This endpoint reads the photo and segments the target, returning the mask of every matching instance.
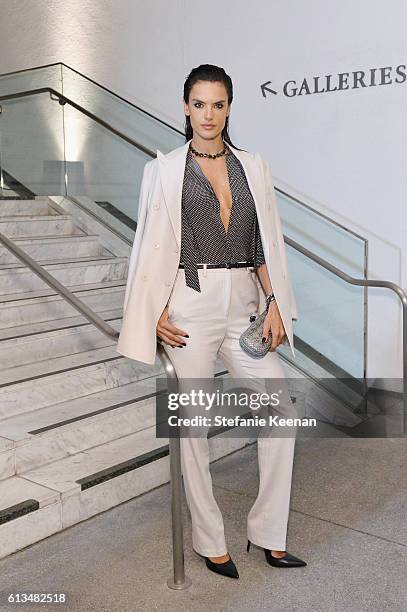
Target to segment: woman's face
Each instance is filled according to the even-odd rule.
[[[226,118],[230,112],[230,107],[228,101],[226,88],[222,82],[198,81],[191,88],[188,105],[184,103],[184,111],[185,115],[189,115],[193,132],[194,140],[197,136],[207,140],[212,140],[220,137],[225,124]]]

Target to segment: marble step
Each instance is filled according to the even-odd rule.
[[[0,557],[3,558],[10,554],[63,529],[69,527],[129,500],[169,481],[170,477],[167,440],[155,438],[155,426],[86,451],[27,472],[22,477],[12,477],[0,482],[0,515],[5,508],[9,509],[8,515],[0,527]],[[210,460],[214,461],[243,447],[252,441],[245,438],[233,438],[220,434],[209,439]],[[30,499],[32,511],[17,517],[11,513],[19,504],[27,507]]]
[[[105,358],[110,359],[115,356],[116,340],[110,338],[99,332],[100,336],[104,339],[101,343],[99,347],[89,346],[86,350],[74,352],[70,352],[62,355],[55,355],[49,346],[48,355],[43,355],[42,360],[40,356],[29,363],[21,364],[0,369],[1,377],[1,386],[17,384],[29,379],[37,379],[60,372],[66,371],[94,363],[98,363]]]
[[[0,447],[0,479],[28,470],[43,464],[63,458],[154,425],[156,421],[156,393],[162,386],[157,387],[158,379],[165,378],[164,368],[158,357],[154,366],[148,366],[148,372],[141,363],[134,381],[125,384],[44,407],[33,411],[15,415],[0,421],[0,439],[4,443]],[[231,377],[225,370],[223,363],[218,359],[215,365],[215,372],[224,379]]]
[[[106,258],[100,257],[92,261],[75,261],[68,263],[47,263],[42,267],[65,286],[70,287],[73,285],[86,285],[92,283],[114,280],[125,280],[127,276],[128,262],[128,257],[113,257]],[[21,293],[49,287],[37,274],[27,267],[23,266],[14,268],[0,269],[0,293],[4,296],[11,294]]]
[[[113,467],[164,446],[168,443],[168,439],[155,437],[155,425],[132,434],[74,455],[42,466],[24,473],[24,477],[37,484],[59,492],[63,500],[73,496],[78,497],[82,490],[81,480],[97,474],[102,471]],[[153,473],[157,467],[152,461],[154,470],[150,470],[150,477],[154,478]],[[168,481],[170,473],[165,473]],[[93,487],[89,487],[86,491],[90,492]],[[67,524],[72,524],[69,518]],[[148,482],[143,483],[148,487]],[[101,490],[95,489],[94,493]]]
[[[5,336],[7,330],[0,330],[0,381],[7,382],[7,372],[11,372],[15,368],[21,368],[30,364],[31,373],[34,363],[39,367],[39,361],[45,367],[43,362],[51,355],[53,360],[59,357],[70,355],[111,345],[112,341],[103,334],[83,317],[45,322],[50,325],[45,326],[41,324],[25,325],[8,329],[9,337]],[[121,308],[97,313],[107,322],[119,332],[121,327]]]
[[[0,437],[16,442],[41,432],[37,431],[54,430],[58,433],[60,427],[74,423],[73,428],[78,423],[92,415],[109,411],[113,414],[119,405],[128,404],[143,398],[147,395],[155,394],[157,389],[157,379],[164,377],[164,368],[158,355],[154,365],[145,364],[121,357],[124,362],[130,363],[134,366],[133,379],[128,382],[121,381],[120,385],[110,387],[84,395],[80,395],[54,404],[48,404],[31,411],[14,414],[0,420]],[[224,379],[230,376],[221,360],[217,359],[215,365],[216,376]],[[0,453],[8,447],[7,444],[3,449],[0,443]]]
[[[12,294],[5,296],[0,296],[0,330],[6,330],[8,336],[10,328],[46,321],[59,320],[63,318],[78,315],[78,311],[74,308],[61,296],[49,288],[40,291],[30,292],[18,295]],[[125,282],[121,280],[90,284],[84,289],[83,285],[71,286],[69,290],[96,312],[100,312],[108,309],[119,308],[123,306],[125,287]]]
[[[11,216],[28,216],[51,215],[57,215],[61,214],[61,210],[52,201],[47,198],[42,199],[26,200],[2,200],[0,207],[0,217]]]
[[[48,407],[0,421],[0,436],[9,443],[0,455],[0,479],[25,472],[51,462],[61,459],[134,433],[148,427],[154,427],[156,420],[156,376],[154,375],[134,382]]]
[[[158,378],[162,379],[164,375],[163,368],[157,359],[156,366],[149,366],[150,370],[141,372],[138,377],[128,383],[40,408],[34,411],[18,414],[0,421],[0,439],[4,441],[0,448],[0,453],[9,450],[10,446],[15,447],[23,445],[35,438],[60,435],[70,431],[80,429],[93,419],[108,419],[112,418],[119,421],[117,417],[119,409],[131,406],[133,412],[138,413],[133,409],[136,405],[139,409],[142,404],[149,401],[156,393]],[[89,446],[94,446],[98,444],[97,437],[95,443],[89,439]],[[95,436],[99,435],[95,431]]]
[[[141,430],[132,434],[60,460],[42,466],[24,473],[24,477],[41,486],[57,491],[61,494],[62,500],[66,500],[85,491],[96,494],[94,499],[103,498],[103,484],[107,484],[109,480],[99,484],[92,484],[91,476],[94,481],[102,476],[101,472],[130,461],[168,445],[168,438],[157,438],[155,425]],[[165,470],[165,480],[160,480],[164,474],[158,468],[157,461],[153,461],[145,465],[154,469],[147,469],[148,477],[144,479],[143,489],[137,492],[122,499],[129,499],[134,496],[150,489],[169,480],[169,471]],[[136,473],[132,470],[126,473],[132,477],[123,480],[131,487],[131,482],[134,478],[142,473],[143,467],[138,467]],[[99,505],[98,512],[115,504],[108,503],[103,509]],[[237,447],[242,446],[245,440],[243,437]],[[233,448],[236,441],[229,438]],[[66,526],[73,523],[67,518]],[[211,441],[222,433],[209,439]],[[86,512],[86,517],[93,516]]]
[[[39,377],[35,377],[21,382],[7,384],[0,387],[0,420],[5,419],[52,405],[114,387],[117,387],[147,376],[151,376],[154,371],[153,366],[125,358],[117,353],[114,347],[103,347],[90,352],[91,364],[81,364],[59,372]],[[69,361],[69,357],[60,357],[59,360],[65,363]]]
[[[98,235],[81,235],[77,236],[44,236],[28,238],[14,238],[15,244],[28,254],[32,258],[40,264],[50,261],[73,261],[87,257],[114,257],[113,253],[107,249],[100,243]],[[5,247],[0,244],[0,267],[23,266],[24,264],[17,258]]]
[[[86,235],[86,232],[79,228],[75,223],[70,215],[64,215],[59,215],[18,216],[0,217],[0,232],[10,238],[36,236],[59,235]]]
[[[41,334],[45,334],[49,332],[59,332],[64,333],[71,328],[75,334],[76,333],[74,328],[78,328],[78,333],[82,333],[82,330],[87,326],[93,327],[86,318],[78,313],[76,316],[66,317],[59,319],[55,319],[18,325],[8,328],[0,329],[0,341],[4,342],[10,340],[16,340],[23,337],[27,340],[29,336],[38,336],[41,340]],[[122,305],[117,308],[109,309],[99,311],[98,313],[104,320],[109,322],[117,319],[121,319],[122,313]]]
[[[11,477],[0,482],[0,557],[3,558],[14,552],[22,549],[51,535],[56,533],[62,529],[61,512],[61,497],[59,492],[35,483],[28,479],[17,477]]]

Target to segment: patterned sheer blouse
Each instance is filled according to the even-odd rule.
[[[185,266],[186,285],[201,292],[196,263],[233,263],[250,260],[254,262],[254,268],[262,265],[265,261],[257,218],[255,204],[242,165],[231,149],[227,147],[229,154],[225,155],[232,198],[232,205],[227,232],[220,216],[220,204],[212,186],[188,147],[184,176],[182,198],[181,246],[181,261]],[[255,246],[255,224],[257,224]]]

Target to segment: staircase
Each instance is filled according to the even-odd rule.
[[[152,366],[125,358],[115,350],[116,342],[106,337],[6,249],[0,246],[0,558],[169,481],[168,440],[157,438],[155,430],[155,407],[156,377],[165,375],[159,360]],[[93,216],[88,216],[71,201],[58,198],[37,197],[33,200],[1,200],[0,205],[0,230],[116,329],[120,329],[130,246]],[[210,439],[212,458],[218,458],[246,444],[246,439],[234,440],[220,435]]]

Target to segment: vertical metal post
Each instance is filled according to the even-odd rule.
[[[182,515],[182,487],[181,466],[180,443],[180,437],[169,438],[170,460],[171,486],[171,503],[172,525],[173,563],[173,576],[166,581],[169,588],[180,590],[188,588],[192,583],[191,579],[185,575],[184,558],[183,532]]]
[[[172,589],[181,590],[188,588],[192,583],[191,579],[185,575],[182,511],[182,485],[181,462],[180,437],[169,437],[170,480],[171,492],[171,510],[172,532],[173,564],[173,576],[167,580],[167,586]],[[178,380],[170,359],[160,344],[157,344],[157,353],[165,368],[167,379],[176,380],[178,388]]]

